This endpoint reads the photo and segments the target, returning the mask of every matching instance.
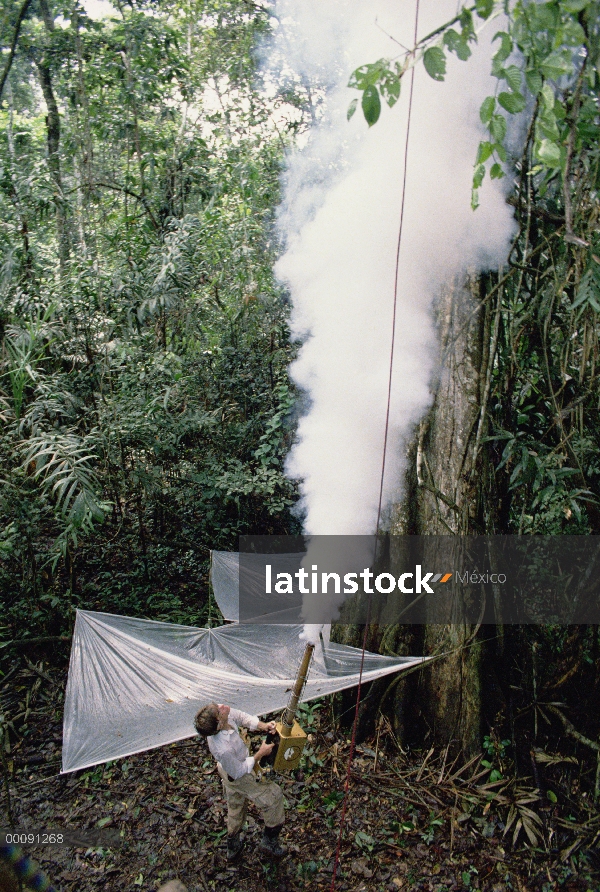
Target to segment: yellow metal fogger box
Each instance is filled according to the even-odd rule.
[[[278,772],[291,771],[298,767],[303,751],[307,736],[298,723],[294,721],[291,731],[288,731],[281,723],[277,723],[276,728],[280,738],[275,758],[273,765],[273,769]]]

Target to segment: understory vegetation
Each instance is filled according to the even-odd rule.
[[[1,400],[0,588],[3,597],[3,639],[63,633],[71,621],[73,605],[197,621],[205,617],[209,549],[235,549],[240,532],[287,533],[297,528],[288,510],[295,500],[295,487],[282,473],[283,458],[290,443],[293,396],[286,369],[293,352],[287,326],[287,304],[271,273],[277,245],[272,229],[284,139],[271,120],[281,101],[259,91],[254,53],[266,26],[266,12],[234,3],[126,7],[113,21],[92,22],[79,7],[56,5],[51,12],[44,1],[32,6],[21,28],[21,47],[6,81],[0,118],[2,271],[0,284]]]

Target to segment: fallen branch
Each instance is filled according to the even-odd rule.
[[[597,801],[600,796],[600,744],[581,734],[571,723],[558,707],[550,704],[544,704],[547,709],[558,717],[563,725],[567,734],[586,746],[594,750],[597,756],[597,765],[594,792],[594,797]]]

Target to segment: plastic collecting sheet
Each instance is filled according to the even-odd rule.
[[[212,550],[211,556],[210,578],[215,599],[224,619],[233,622],[239,622],[239,613],[240,557],[239,552],[227,552]],[[244,585],[248,591],[255,591],[257,596],[257,605],[261,604],[261,592],[264,598],[264,555],[256,555],[257,559],[256,570],[252,566],[253,555],[246,553],[244,567]],[[298,569],[299,558],[304,555],[295,554],[277,554],[277,565],[279,570],[292,573]],[[285,565],[289,561],[289,567]]]
[[[211,701],[223,702],[253,714],[263,715],[285,707],[306,643],[299,638],[302,626],[232,624],[211,629],[198,628],[86,611],[77,611],[65,701],[62,772],[66,773],[194,736],[193,718],[200,707]],[[357,685],[360,671],[361,650],[323,640],[316,648],[303,698],[304,702]],[[428,659],[420,657],[388,657],[366,652],[362,678],[366,682],[409,668]]]

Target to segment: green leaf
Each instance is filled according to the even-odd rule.
[[[383,72],[387,69],[388,63],[386,59],[380,59],[377,62],[361,66],[353,72],[348,83],[348,87],[363,90],[370,86],[374,86],[380,79]]]
[[[549,139],[543,139],[535,145],[535,156],[547,166],[552,167],[560,167],[561,155],[560,147],[554,142]]]
[[[373,126],[379,118],[381,110],[381,103],[379,93],[376,86],[368,86],[363,93],[361,104],[362,110],[369,127]]]
[[[483,19],[487,19],[491,14],[493,10],[494,4],[494,0],[476,0],[475,4],[476,12],[479,17]]]
[[[532,32],[553,31],[558,28],[560,20],[559,4],[550,0],[550,2],[530,4],[530,18],[529,27]]]
[[[509,65],[504,71],[504,78],[512,90],[517,93],[521,90],[522,82],[522,73],[520,68],[515,65]]]
[[[526,105],[525,99],[521,93],[517,92],[510,93],[506,92],[499,93],[498,100],[499,104],[507,111],[512,114],[517,114],[523,111]]]
[[[479,144],[476,161],[476,165],[482,164],[486,162],[492,155],[494,150],[494,145],[488,141],[483,141]]]
[[[536,123],[536,135],[541,134],[541,138],[545,137],[557,142],[560,136],[560,134],[556,118],[553,109],[549,109],[546,107],[541,110]]]
[[[488,124],[490,121],[493,114],[495,108],[495,104],[496,100],[493,96],[488,96],[483,102],[480,108],[480,118],[483,124]]]
[[[474,212],[479,206],[478,190],[476,189],[472,189],[471,194],[471,207]]]
[[[542,105],[554,110],[555,98],[554,92],[550,84],[545,84],[542,89],[540,98]]]
[[[491,179],[500,179],[504,177],[504,171],[499,163],[494,163],[490,169],[490,175]]]
[[[347,112],[347,120],[349,121],[355,113],[358,103],[358,96],[352,100],[349,106]]]
[[[525,78],[527,86],[531,93],[537,95],[542,90],[543,82],[541,74],[536,70],[529,70],[525,72]]]
[[[547,790],[547,796],[548,800],[554,804],[558,803],[557,802],[557,797],[555,793],[551,790]]]
[[[562,0],[562,6],[567,12],[576,13],[581,11],[591,4],[592,0]]]
[[[462,37],[464,41],[468,41],[470,39],[476,39],[473,23],[473,16],[471,10],[463,5],[460,15],[460,21],[462,32]]]
[[[564,45],[577,47],[578,46],[586,43],[586,35],[584,30],[580,23],[574,19],[570,19],[564,23],[562,30],[561,41]]]
[[[581,279],[572,308],[575,309],[584,306],[592,306],[597,312],[598,302],[600,299],[600,274],[594,275],[593,269],[588,269]]]
[[[513,43],[509,34],[501,31],[502,32],[497,32],[493,39],[493,42],[499,37],[501,41],[500,47],[494,56],[494,59],[500,62],[505,61],[510,55],[513,48]]]
[[[393,71],[387,71],[382,76],[380,82],[380,90],[387,103],[390,108],[394,105],[400,96],[401,86],[400,78]]]
[[[573,64],[571,58],[571,53],[566,49],[561,51],[555,51],[549,54],[540,64],[540,70],[545,77],[556,80],[562,77],[573,73]]]
[[[484,164],[478,164],[474,171],[473,182],[473,188],[478,189],[481,185],[485,176],[486,169]]]
[[[499,114],[494,114],[490,122],[489,127],[491,133],[494,139],[497,143],[503,143],[506,136],[507,128],[507,123],[505,118]]]
[[[446,58],[443,49],[439,47],[430,47],[423,55],[423,63],[428,74],[436,81],[443,81],[446,73]]]
[[[444,42],[450,51],[455,53],[461,61],[465,61],[471,56],[471,51],[466,40],[463,36],[458,34],[454,29],[449,29],[444,35]]]

